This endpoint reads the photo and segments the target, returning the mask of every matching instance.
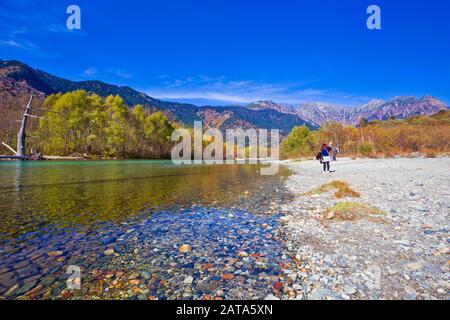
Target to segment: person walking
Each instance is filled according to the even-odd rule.
[[[323,165],[323,173],[330,173],[330,162],[331,161],[330,150],[332,149],[325,144],[323,144],[320,151],[320,160]]]
[[[332,161],[336,161],[337,159],[337,154],[339,151],[337,147],[333,146],[333,142],[331,141],[330,141],[328,146],[331,151],[330,155],[332,159]]]

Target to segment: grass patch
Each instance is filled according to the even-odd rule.
[[[329,220],[333,219],[343,221],[355,221],[361,219],[367,219],[371,221],[385,223],[387,222],[379,216],[385,216],[387,213],[373,206],[355,202],[337,202],[334,206],[327,209],[325,213],[324,217]]]
[[[343,181],[335,180],[331,182],[330,182],[308,192],[306,195],[319,194],[335,190],[334,196],[335,198],[356,197],[360,197],[360,194],[356,191],[351,188],[348,183],[347,183]]]

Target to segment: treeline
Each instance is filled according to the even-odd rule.
[[[38,129],[33,133],[33,144],[42,153],[46,155],[59,155],[64,156],[76,154],[87,154],[101,157],[116,158],[169,158],[172,145],[170,138],[175,126],[162,112],[150,113],[142,106],[138,105],[130,109],[125,104],[121,96],[109,96],[104,99],[95,94],[89,94],[83,90],[79,90],[64,94],[57,94],[47,97],[42,106],[45,113],[39,121]]]
[[[363,119],[358,127],[350,126],[339,123],[327,123],[318,130],[314,132],[303,126],[294,128],[281,144],[281,153],[284,158],[295,158],[316,155],[322,143],[328,143],[332,141],[334,146],[339,148],[341,155],[373,157],[385,157],[410,154],[418,152],[428,156],[433,156],[450,152],[450,111],[442,111],[432,116],[417,116],[403,120],[392,119],[385,121],[378,121],[368,122]]]

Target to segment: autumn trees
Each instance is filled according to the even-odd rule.
[[[85,153],[105,157],[130,158],[163,158],[169,156],[172,144],[170,137],[175,126],[166,116],[159,112],[155,113],[148,113],[143,106],[138,105],[131,109],[126,106],[122,98],[118,96],[108,96],[105,100],[95,94],[89,94],[81,90],[62,94],[51,95],[45,101],[42,107],[48,110],[45,115],[45,119],[40,120],[36,134],[40,149],[44,154],[59,155],[68,155],[76,153]]]
[[[281,146],[281,151],[284,156],[290,158],[290,157],[307,156],[312,154],[317,143],[317,135],[310,130],[307,126],[295,126],[292,130],[282,143]]]
[[[339,148],[341,154],[365,156],[389,156],[407,154],[415,152],[420,152],[428,155],[450,153],[450,111],[442,111],[432,116],[417,116],[403,120],[390,119],[386,121],[365,122],[359,128],[338,123],[328,123],[324,125],[317,131],[311,132],[307,127],[295,127],[282,143],[282,153],[284,157],[291,158],[314,155],[315,151],[319,150],[321,144],[332,141],[334,146]]]
[[[30,129],[29,146],[45,155],[58,155],[87,154],[94,156],[109,158],[169,158],[171,149],[174,144],[170,139],[175,126],[162,112],[151,113],[143,106],[139,105],[129,108],[120,96],[110,96],[103,98],[95,94],[89,94],[82,89],[64,94],[49,95],[42,104],[42,108],[45,112],[39,122],[33,121]],[[313,156],[319,149],[321,144],[332,141],[334,146],[339,148],[341,154],[367,156],[391,156],[419,152],[431,155],[450,152],[450,111],[442,111],[432,116],[418,116],[403,120],[391,119],[384,121],[363,122],[359,127],[349,126],[339,123],[327,123],[315,132],[304,126],[294,127],[281,144],[281,155],[286,158]],[[15,137],[15,131],[7,128],[1,128],[12,141]]]

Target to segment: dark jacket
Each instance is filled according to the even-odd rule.
[[[322,158],[326,156],[330,156],[330,154],[327,148],[324,148],[321,152],[321,156]]]

